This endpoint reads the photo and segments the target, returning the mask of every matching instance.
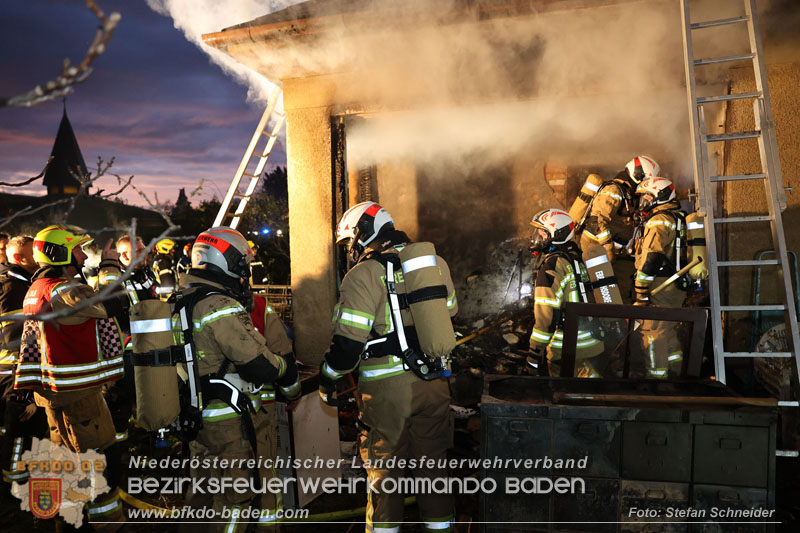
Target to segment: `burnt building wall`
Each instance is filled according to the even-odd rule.
[[[794,60],[789,56],[780,56],[776,59],[791,59],[767,65],[767,73],[774,117],[780,162],[785,185],[794,189],[787,193],[787,209],[782,213],[784,230],[788,249],[800,254],[800,105],[800,53]],[[765,223],[735,224],[727,230],[725,241],[728,256],[734,259],[754,259],[761,251],[773,249],[769,224]],[[763,183],[758,180],[729,184],[723,192],[725,213],[729,216],[742,216],[768,213]],[[756,140],[728,142],[725,151],[725,171],[728,175],[761,172],[760,154]],[[732,305],[749,303],[753,301],[754,293],[755,272],[752,267],[733,269],[727,281],[727,294]],[[737,101],[728,107],[726,128],[728,132],[754,130],[754,115],[751,101]],[[782,293],[778,291],[776,266],[762,267],[761,282],[761,303],[779,303]],[[752,68],[739,68],[731,70],[731,89],[732,93],[756,91]],[[741,323],[746,327],[734,329],[740,333],[729,340],[733,345],[727,349],[749,349],[750,315],[740,313],[730,316],[733,323]]]

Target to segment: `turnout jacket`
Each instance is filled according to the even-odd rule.
[[[631,204],[633,195],[630,182],[626,179],[617,177],[610,182],[602,185],[591,205],[589,216],[587,217],[583,233],[592,241],[601,245],[605,245],[615,241],[623,245],[627,244],[633,235],[634,225],[631,219],[633,212]]]
[[[23,327],[23,320],[3,321],[2,315],[22,314],[23,310],[23,301],[31,283],[31,274],[21,267],[10,263],[1,263],[0,268],[0,365],[13,365],[17,363]]]
[[[332,379],[338,379],[360,366],[360,382],[391,378],[396,376],[407,375],[407,379],[420,380],[412,373],[406,371],[399,353],[373,357],[360,361],[367,342],[387,336],[393,331],[386,279],[386,269],[382,261],[370,259],[371,255],[364,258],[346,274],[341,284],[339,300],[334,309],[332,320],[333,339],[322,371]],[[444,259],[436,255],[436,262],[447,290],[447,306],[451,317],[457,313],[458,307],[455,291],[448,266]],[[404,233],[396,231],[389,235],[390,243],[384,250],[372,254],[398,254],[410,240]],[[407,337],[412,338],[416,336],[413,319],[408,308],[400,310]],[[407,294],[401,270],[395,269],[394,276],[398,295]]]
[[[564,307],[567,302],[580,302],[581,298],[577,281],[577,275],[585,282],[589,282],[588,274],[581,258],[581,251],[575,243],[571,241],[546,255],[538,269],[535,283],[534,302],[534,312],[535,322],[530,339],[530,347],[535,351],[543,351],[546,347],[551,351],[553,360],[560,359],[563,342],[563,315]],[[603,350],[603,343],[584,330],[579,330],[577,340],[577,359],[583,359],[600,354]],[[578,261],[580,271],[576,272],[574,261]]]
[[[637,294],[641,295],[648,292],[657,277],[667,277],[675,272],[675,243],[678,235],[677,230],[676,217],[679,216],[680,206],[678,202],[674,201],[654,207],[652,214],[645,220],[641,238],[636,242],[636,251],[635,266],[636,270],[635,287]]]
[[[192,315],[194,344],[198,361],[198,370],[201,377],[218,373],[226,361],[227,371],[223,374],[238,373],[241,378],[257,386],[275,383],[290,388],[294,383],[285,383],[281,380],[287,373],[289,366],[283,357],[272,352],[267,346],[266,340],[255,327],[250,314],[240,302],[227,294],[224,286],[200,276],[193,270],[184,276],[185,284],[181,289],[182,294],[189,295],[203,286],[209,286],[221,292],[204,297],[195,304]],[[203,419],[210,422],[222,420],[238,416],[233,409],[221,400],[213,400],[204,405]],[[256,411],[261,407],[261,393],[253,393],[250,398]],[[293,379],[296,380],[296,364],[292,363],[295,369]]]

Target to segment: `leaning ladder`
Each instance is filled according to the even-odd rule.
[[[699,210],[705,217],[705,229],[710,287],[713,344],[717,380],[726,383],[725,359],[736,358],[773,357],[794,358],[795,380],[800,366],[800,340],[781,213],[786,207],[786,198],[780,166],[769,94],[757,21],[755,0],[744,0],[745,16],[695,23],[691,22],[689,0],[681,0],[687,89],[691,126],[693,138],[694,174]],[[728,352],[723,348],[723,312],[756,311],[784,311],[790,351],[774,353]],[[783,305],[722,305],[720,298],[720,273],[724,268],[753,266],[776,265],[782,279]],[[769,222],[776,258],[767,260],[720,261],[717,257],[716,238],[716,226],[723,224],[738,224],[750,222]],[[695,68],[704,65],[752,59],[757,91],[751,92],[698,98],[696,94]],[[761,180],[765,187],[768,215],[716,218],[714,213],[712,183],[734,182],[743,180]],[[711,174],[708,155],[708,143],[747,139],[758,139],[762,172],[753,174],[717,176]],[[740,23],[747,24],[751,53],[698,60],[693,56],[692,31]],[[734,100],[752,99],[755,118],[755,131],[708,135],[704,116],[704,104]]]
[[[266,109],[260,120],[253,136],[228,190],[214,222],[214,226],[228,226],[235,229],[238,225],[242,214],[253,195],[259,182],[267,161],[285,121],[285,114],[276,109],[282,91],[278,89],[272,92]],[[266,144],[262,151],[255,151],[262,137],[266,137]],[[269,118],[274,115],[275,117],[272,128],[268,130]],[[255,169],[252,173],[247,171],[253,163],[255,159]],[[243,181],[247,182],[244,192],[239,191]],[[232,209],[235,204],[235,210]]]

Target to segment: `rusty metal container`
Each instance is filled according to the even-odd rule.
[[[753,524],[692,524],[687,522],[711,520],[711,508],[775,510],[775,462],[777,409],[762,404],[767,401],[739,399],[726,386],[713,382],[645,380],[607,380],[496,376],[485,376],[481,408],[481,458],[486,462],[480,474],[497,482],[497,491],[481,495],[481,513],[485,531],[601,531],[605,532],[772,531],[766,519],[753,519]],[[508,480],[524,478],[582,479],[583,491],[513,493],[505,490]],[[574,464],[556,464],[555,459],[575,459]],[[676,516],[703,512],[706,517]],[[639,516],[642,509],[657,516]],[[531,458],[533,464],[513,463]],[[584,465],[576,460],[586,457]],[[554,464],[544,462],[548,456]]]

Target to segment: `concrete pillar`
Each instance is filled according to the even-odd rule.
[[[285,93],[289,211],[291,224],[291,241],[290,245],[295,343],[298,358],[309,365],[320,362],[329,345],[331,332],[331,315],[337,299],[334,259],[332,219],[331,145],[330,108],[327,104],[324,88],[315,87],[295,89],[295,85],[309,83],[302,80],[284,80]]]

